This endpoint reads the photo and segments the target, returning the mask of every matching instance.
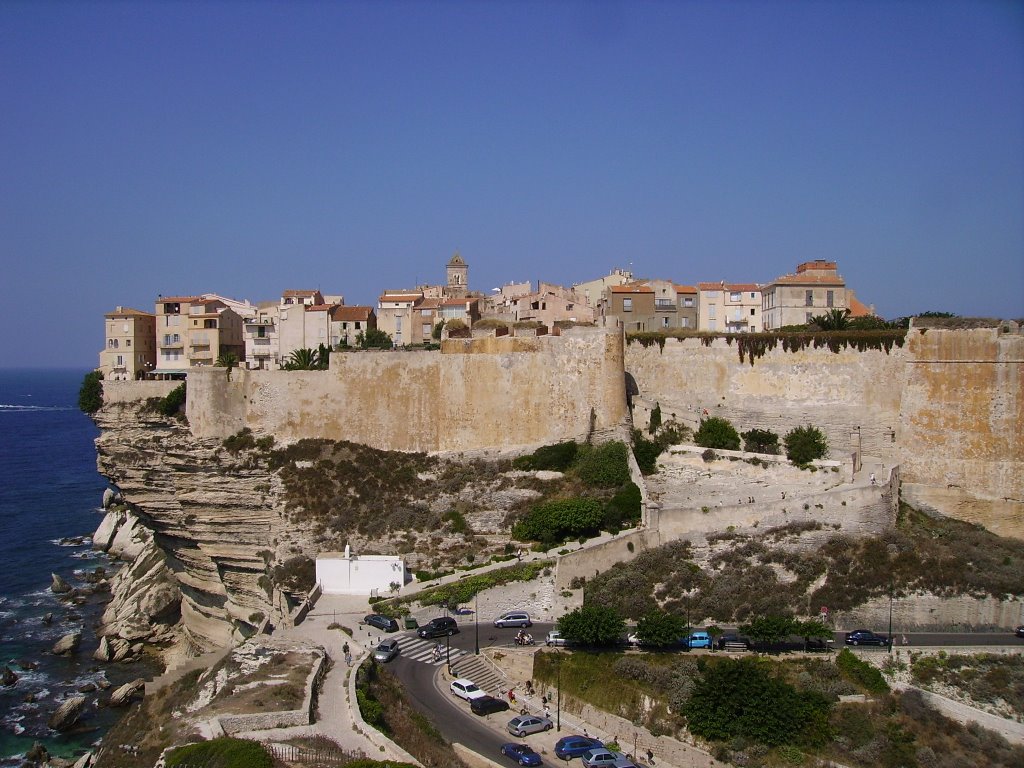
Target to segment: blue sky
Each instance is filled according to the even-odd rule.
[[[156,295],[216,292],[253,301],[272,299],[288,287],[344,294],[348,304],[373,303],[381,290],[443,280],[445,263],[457,248],[470,265],[470,286],[483,291],[513,280],[582,281],[629,265],[639,277],[766,282],[810,258],[834,259],[857,296],[888,318],[934,308],[969,315],[1024,316],[1024,4],[1017,2],[415,2],[0,2],[0,260],[6,292],[0,315],[12,352],[0,366],[94,366],[103,341],[102,314],[121,304],[151,311]]]

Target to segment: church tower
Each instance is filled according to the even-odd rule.
[[[468,292],[468,266],[457,251],[446,266],[447,282],[445,294],[454,298],[460,298],[466,296]]]

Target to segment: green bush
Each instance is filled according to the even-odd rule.
[[[844,648],[837,656],[836,663],[840,671],[847,680],[861,687],[870,693],[878,694],[887,693],[890,689],[880,670],[869,663],[861,660],[848,649]]]
[[[389,334],[382,330],[374,328],[370,328],[363,333],[357,334],[356,341],[359,346],[364,349],[374,348],[385,349],[392,349],[394,345],[393,341]]]
[[[611,646],[620,643],[625,631],[625,622],[616,610],[604,606],[584,605],[561,617],[556,625],[567,641],[589,646]]]
[[[762,453],[776,455],[779,453],[779,435],[769,430],[752,429],[742,434],[744,445],[744,450],[748,452]]]
[[[615,496],[605,505],[604,518],[605,529],[613,533],[628,525],[637,523],[641,517],[642,496],[639,488],[634,482],[628,482],[616,492]]]
[[[828,452],[828,445],[824,434],[817,428],[809,424],[807,426],[794,428],[784,438],[787,458],[795,464],[806,464],[814,460],[823,458]]]
[[[535,471],[540,470],[559,471],[563,472],[569,469],[576,458],[579,446],[573,440],[539,448],[534,453],[516,458],[513,462],[514,468],[522,470]]]
[[[629,481],[628,456],[628,447],[618,440],[599,445],[581,448],[576,463],[576,474],[587,486],[612,488],[620,486]]]
[[[158,399],[155,405],[155,409],[164,416],[171,417],[176,416],[184,405],[187,397],[186,383],[183,383],[176,387],[163,398]]]
[[[103,405],[103,395],[101,382],[103,378],[102,372],[98,371],[91,371],[85,375],[79,391],[78,403],[79,407],[84,413],[92,414],[98,411]]]
[[[694,443],[705,448],[731,450],[740,450],[740,437],[734,426],[726,419],[719,417],[710,417],[701,421],[698,429],[694,436]]]
[[[604,521],[604,508],[599,500],[585,498],[557,499],[534,507],[518,522],[513,526],[512,536],[517,539],[527,541],[537,541],[552,545],[572,537],[593,535],[599,532]]]
[[[169,753],[166,762],[167,768],[175,768],[179,766],[195,766],[200,765],[206,768],[273,768],[274,760],[263,745],[255,741],[225,737],[176,748]]]
[[[660,455],[663,449],[655,440],[650,440],[644,437],[640,430],[634,430],[633,450],[634,456],[641,471],[645,475],[654,474],[657,470],[657,459]]]
[[[656,434],[662,423],[662,413],[660,407],[660,403],[658,403],[652,411],[650,417],[648,432],[653,435]]]
[[[300,555],[288,559],[282,564],[274,567],[272,571],[273,580],[282,590],[295,594],[306,594],[311,590],[316,582],[315,569],[315,562],[310,556]]]

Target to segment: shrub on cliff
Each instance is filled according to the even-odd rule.
[[[886,693],[890,690],[888,685],[879,669],[871,664],[858,658],[847,648],[843,648],[836,658],[836,664],[843,676],[848,680],[864,689],[869,693],[877,694]]]
[[[612,533],[616,533],[624,527],[634,525],[640,520],[642,496],[639,488],[634,482],[628,482],[618,490],[605,507],[604,516],[604,529]]]
[[[795,464],[806,464],[814,460],[823,458],[828,452],[827,440],[823,433],[817,428],[809,424],[802,427],[796,427],[786,434],[784,440],[787,458]]]
[[[740,450],[740,437],[734,426],[726,419],[719,417],[702,418],[698,429],[694,436],[694,442],[701,447],[726,450]]]
[[[79,391],[78,404],[80,409],[87,414],[92,414],[98,411],[103,404],[102,389],[101,382],[103,378],[102,372],[98,371],[91,371],[85,375]]]
[[[572,537],[597,534],[604,521],[604,509],[602,503],[596,499],[580,498],[555,500],[535,507],[513,526],[512,535],[516,539],[527,541],[538,541],[548,545],[553,545]]]
[[[274,567],[272,571],[273,581],[284,591],[295,594],[307,594],[313,587],[316,581],[315,570],[315,561],[307,556],[295,556],[287,560],[282,564]]]
[[[201,765],[207,768],[273,768],[274,760],[263,745],[255,741],[226,737],[188,745],[172,750],[167,757],[166,764],[167,768],[175,768],[179,766],[196,766]]]
[[[752,429],[741,434],[744,441],[744,451],[751,452],[777,455],[779,452],[779,435],[769,430],[756,429]]]
[[[514,469],[534,471],[540,470],[559,471],[564,472],[571,467],[577,455],[578,445],[573,441],[567,441],[552,445],[544,446],[538,449],[531,454],[516,458],[513,462]]]
[[[625,444],[618,440],[595,446],[585,446],[580,450],[576,464],[576,475],[588,486],[612,488],[618,487],[629,481],[628,450]]]
[[[184,405],[187,397],[186,383],[183,383],[176,387],[163,398],[158,398],[154,405],[156,410],[163,415],[168,417],[172,417],[176,416]]]

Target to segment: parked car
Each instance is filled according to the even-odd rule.
[[[527,744],[511,743],[507,743],[501,746],[502,754],[512,759],[522,766],[538,766],[542,765],[542,760],[540,755],[531,747]]]
[[[1024,638],[1024,625],[1016,626],[1015,632],[1015,636],[1019,638]]]
[[[581,762],[584,768],[613,768],[621,754],[606,749],[602,747],[589,750],[585,752],[581,755]]]
[[[529,613],[524,611],[509,611],[496,618],[493,623],[495,627],[519,627],[523,628],[532,626],[532,622]]]
[[[450,691],[455,695],[468,701],[488,695],[474,683],[470,680],[465,678],[460,678],[452,681],[450,685]]]
[[[384,663],[388,662],[395,658],[400,652],[399,642],[397,638],[391,638],[382,641],[376,648],[373,653],[374,660]]]
[[[683,638],[683,644],[688,646],[690,648],[711,648],[713,642],[711,636],[706,631],[698,631],[690,634],[688,638]]]
[[[368,625],[387,632],[395,632],[399,631],[399,625],[396,619],[391,617],[379,614],[371,614],[364,617],[364,623]]]
[[[556,743],[555,748],[555,754],[559,759],[566,760],[577,757],[592,749],[603,748],[603,743],[596,739],[588,737],[576,735],[570,735],[559,739]]]
[[[563,647],[567,645],[567,641],[562,635],[560,631],[554,630],[547,633],[545,642],[547,646]]]
[[[868,645],[887,646],[889,643],[889,638],[865,629],[859,629],[845,634],[845,644],[854,646],[863,645]]]
[[[717,647],[721,650],[750,650],[752,646],[749,639],[736,633],[728,633],[719,637],[717,641]]]
[[[470,708],[473,713],[480,716],[484,716],[495,713],[508,710],[510,708],[508,702],[501,698],[497,698],[490,695],[486,695],[470,699]]]
[[[438,617],[431,620],[417,630],[417,635],[422,638],[432,638],[446,635],[450,636],[459,632],[458,626],[455,620],[450,617]]]
[[[549,718],[533,715],[521,715],[510,720],[506,727],[509,733],[517,737],[522,737],[531,734],[549,730],[553,727],[553,723]]]

